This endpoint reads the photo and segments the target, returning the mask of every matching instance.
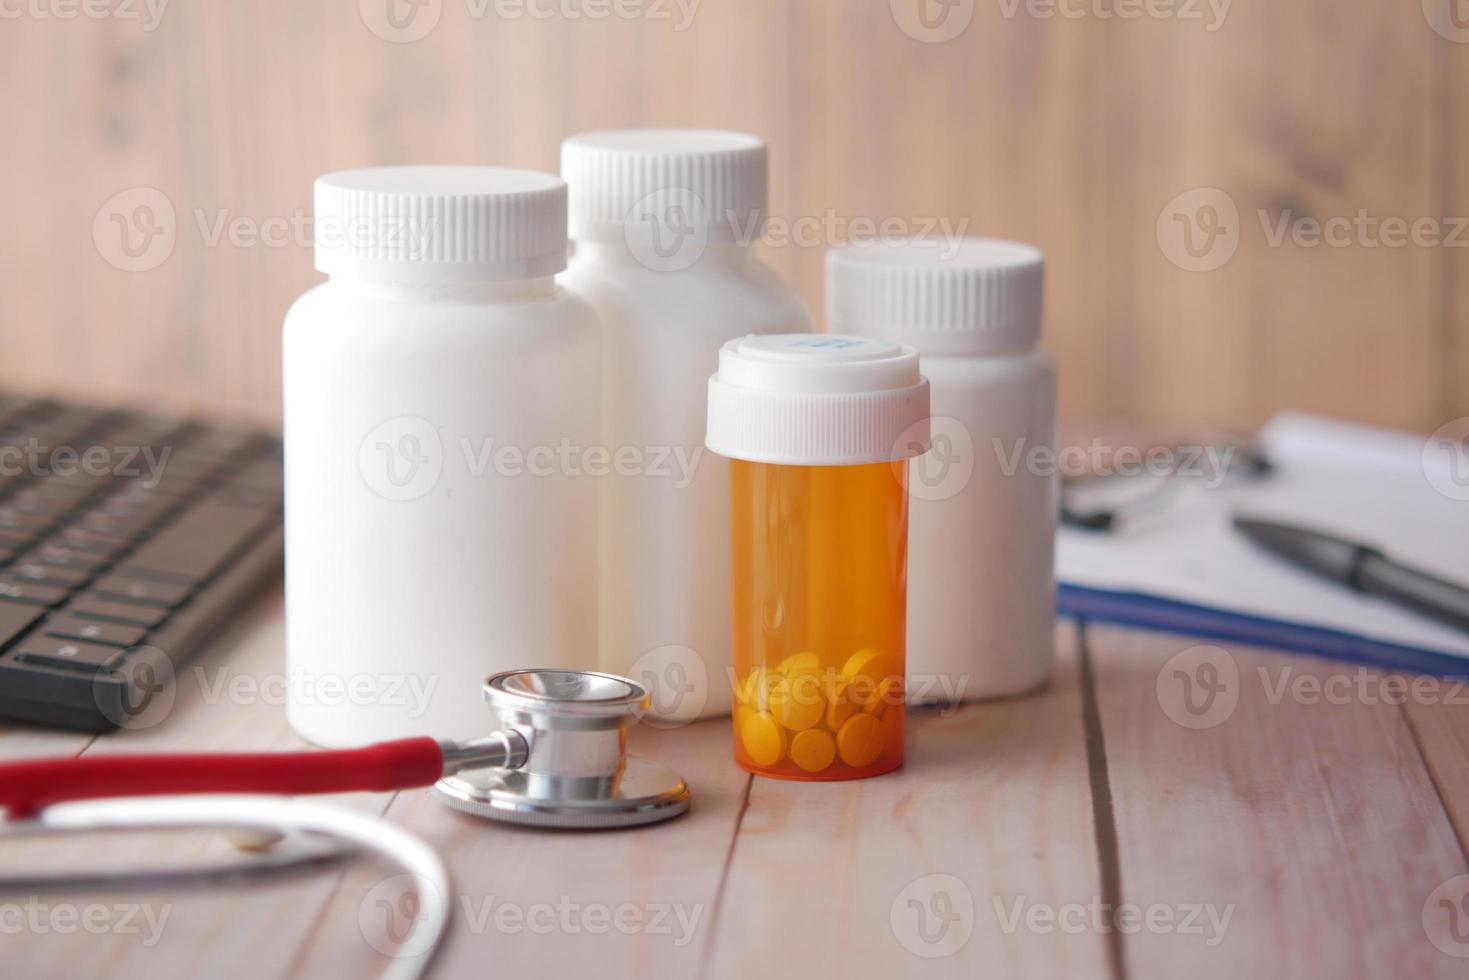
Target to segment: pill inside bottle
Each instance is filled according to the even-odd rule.
[[[726,346],[710,394],[709,448],[730,457],[733,615],[734,753],[738,765],[756,774],[796,780],[841,780],[879,775],[900,767],[904,757],[904,683],[908,500],[905,482],[907,460],[927,448],[928,387],[918,374],[917,356],[901,344],[820,335],[746,338]]]

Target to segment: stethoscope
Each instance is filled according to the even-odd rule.
[[[289,836],[310,838],[297,852],[170,874],[153,871],[117,871],[77,875],[0,878],[0,890],[149,883],[177,884],[201,878],[244,877],[294,871],[337,860],[351,851],[318,844],[322,837],[381,854],[414,876],[421,913],[413,936],[402,943],[416,954],[394,960],[384,975],[418,977],[431,958],[446,928],[450,878],[434,850],[399,827],[336,807],[284,799],[296,795],[433,787],[433,795],[455,810],[493,820],[545,828],[589,830],[642,826],[675,817],[688,809],[691,795],[685,780],[661,764],[626,753],[628,732],[650,707],[650,695],[639,683],[609,673],[535,668],[494,674],[482,691],[501,727],[483,738],[463,742],[420,737],[343,750],[253,754],[151,754],[47,758],[0,764],[0,804],[9,814],[0,829],[5,837],[104,830],[223,829],[254,850]]]

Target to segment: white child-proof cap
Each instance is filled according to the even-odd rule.
[[[567,185],[556,176],[527,170],[474,166],[395,166],[342,171],[321,176],[315,183],[315,266],[321,273],[414,283],[518,280],[553,275],[567,267]]]
[[[646,220],[647,212],[669,213],[671,218],[716,240],[749,235],[753,239],[762,232],[767,198],[767,145],[756,136],[735,132],[687,129],[633,129],[589,132],[564,140],[561,151],[561,173],[570,185],[570,236],[578,240],[624,236],[629,226]]]
[[[1001,355],[1029,351],[1038,344],[1042,331],[1044,262],[1042,252],[1030,245],[996,239],[968,238],[955,240],[917,239],[903,242],[838,246],[827,253],[827,327],[836,331],[911,343],[923,354],[954,355]]]
[[[795,465],[851,465],[902,459],[922,454],[929,448],[929,383],[920,375],[918,353],[910,346],[884,340],[824,334],[750,335],[726,343],[720,351],[719,370],[709,381],[706,448],[723,456],[751,461]]]

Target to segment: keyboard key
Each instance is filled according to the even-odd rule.
[[[138,486],[116,490],[104,498],[96,505],[96,509],[115,516],[128,516],[140,509],[152,506],[161,506],[167,501],[163,495]]]
[[[192,482],[197,482],[211,476],[221,468],[222,460],[195,454],[186,453],[171,453],[167,459],[158,458],[156,462],[161,470],[161,475],[168,479]]]
[[[91,510],[77,517],[73,526],[107,537],[122,539],[130,539],[136,537],[144,528],[146,523],[135,518],[125,518],[117,517],[100,510]]]
[[[13,602],[0,599],[0,649],[3,649],[28,630],[44,613],[44,608],[37,606]]]
[[[84,619],[119,623],[153,629],[168,616],[168,610],[160,607],[113,601],[89,593],[74,599],[63,608],[64,613]]]
[[[249,507],[267,509],[281,506],[282,493],[279,489],[270,490],[248,487],[238,487],[227,483],[216,492],[215,497],[220,502]]]
[[[102,501],[93,509],[92,513],[102,513],[120,520],[133,522],[136,526],[147,526],[156,522],[176,505],[176,501],[164,495],[144,491],[142,496],[115,495]]]
[[[269,460],[261,460],[247,465],[237,473],[231,474],[226,482],[231,486],[270,492],[279,497],[283,488],[283,476],[280,464]]]
[[[51,540],[66,547],[112,558],[131,545],[129,540],[77,527],[67,527],[57,533]]]
[[[17,647],[16,659],[28,663],[55,668],[95,673],[123,655],[124,651],[116,647],[46,636],[24,639]]]
[[[231,555],[276,522],[270,510],[238,506],[211,500],[206,500],[188,509],[177,521],[159,531],[158,536],[144,542],[135,553],[123,560],[119,566],[122,571],[186,582],[198,582],[210,578],[226,563]]]
[[[58,544],[47,544],[30,552],[22,558],[26,561],[35,561],[49,566],[91,573],[108,564],[109,558],[92,553],[81,551]]]
[[[0,598],[42,606],[58,605],[68,597],[68,590],[21,580],[9,575],[0,576]]]
[[[221,460],[234,458],[247,449],[259,445],[259,436],[253,432],[235,429],[216,429],[207,434],[190,449],[201,454]]]
[[[46,493],[57,496],[68,495],[79,504],[97,491],[110,479],[109,474],[90,471],[89,469],[78,468],[68,470],[64,473],[51,473],[41,480],[37,487]]]
[[[99,443],[100,448],[108,453],[110,472],[119,479],[146,478],[156,474],[159,467],[178,451],[174,441],[174,434],[167,426],[157,427],[129,424],[107,434]]]
[[[53,522],[49,520],[37,518],[10,507],[0,507],[0,532],[32,537],[38,536],[46,530]]]
[[[49,617],[42,626],[42,632],[51,636],[127,648],[141,643],[147,634],[145,629],[135,626],[85,620],[62,614]]]
[[[22,562],[9,569],[7,574],[14,578],[65,588],[74,589],[84,585],[91,577],[91,573],[34,562]]]
[[[77,507],[84,498],[74,493],[64,493],[48,492],[40,488],[30,488],[11,496],[6,502],[6,508],[39,521],[52,521]],[[50,481],[43,481],[41,487],[46,487]]]
[[[94,593],[107,599],[173,608],[183,603],[191,592],[186,586],[139,579],[117,574],[111,574],[99,579],[93,586]]]

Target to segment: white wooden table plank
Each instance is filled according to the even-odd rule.
[[[801,783],[756,779],[733,856],[709,969],[714,977],[821,976],[1106,976],[1103,942],[1097,935],[1043,935],[1010,925],[1016,908],[1086,900],[1099,889],[1072,626],[1058,628],[1060,660],[1055,681],[1046,691],[1026,699],[963,706],[947,718],[934,708],[910,712],[906,766],[892,775],[848,783]]]
[[[1092,625],[1086,628],[1116,819],[1121,901],[1156,917],[1121,938],[1127,977],[1334,976],[1464,976],[1465,961],[1445,956],[1427,939],[1421,920],[1424,903],[1442,881],[1465,872],[1465,859],[1399,706],[1355,692],[1360,672],[1352,666],[1241,647],[1215,648],[1193,639]],[[1369,693],[1377,675],[1366,672]]]

